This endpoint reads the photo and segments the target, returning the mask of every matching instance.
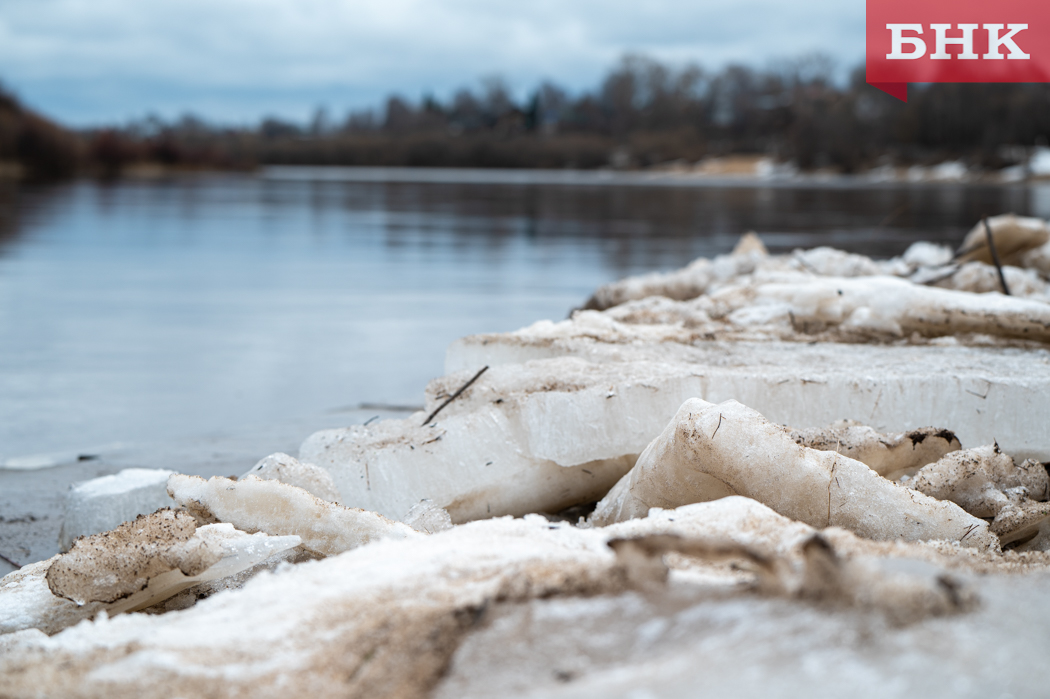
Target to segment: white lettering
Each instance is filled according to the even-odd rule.
[[[960,45],[964,48],[957,58],[965,60],[975,60],[980,57],[973,51],[973,34],[979,25],[975,24],[961,24],[957,26],[963,33],[962,37],[954,38],[947,37],[947,31],[952,28],[952,24],[931,24],[930,27],[936,32],[936,50],[929,58],[936,60],[947,60],[953,57],[945,50],[949,44]]]
[[[918,59],[925,55],[927,50],[925,42],[917,37],[904,37],[902,32],[909,31],[923,34],[923,26],[919,24],[887,24],[886,27],[891,31],[892,43],[892,51],[885,58],[896,60],[911,60]],[[909,53],[903,53],[904,44],[910,45],[914,50]]]
[[[1004,28],[1004,24],[984,24],[983,28],[988,31],[989,47],[988,53],[982,57],[986,59],[999,60],[1005,58],[1000,52],[1000,47],[1005,46],[1009,49],[1009,54],[1006,59],[1023,60],[1030,59],[1030,55],[1023,52],[1013,40],[1017,33],[1028,28],[1029,24],[1008,24],[1009,33],[1000,38],[999,33]]]

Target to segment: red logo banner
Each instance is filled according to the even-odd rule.
[[[907,83],[1018,82],[1050,82],[1050,0],[867,0],[866,51],[866,79],[869,84],[907,102]]]

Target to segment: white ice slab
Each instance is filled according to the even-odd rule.
[[[123,470],[116,474],[97,478],[74,485],[66,496],[64,521],[59,536],[60,550],[67,551],[76,538],[114,529],[124,522],[135,519],[138,515],[151,513],[161,508],[174,505],[166,490],[167,479],[173,472],[168,470],[131,468]]]
[[[678,376],[654,387],[653,392],[670,393],[663,417],[665,425],[686,397],[698,397],[713,403],[734,398],[776,422],[798,428],[819,427],[841,419],[853,419],[882,431],[902,431],[929,425],[953,430],[966,448],[998,442],[1004,451],[1016,457],[1050,460],[1050,432],[1045,428],[1050,415],[1050,350],[963,346],[950,343],[921,345],[883,345],[779,342],[611,343],[585,338],[531,338],[510,334],[462,338],[449,347],[445,366],[448,373],[487,364],[495,367],[539,358],[574,357],[617,366],[645,361],[668,365],[668,375]]]

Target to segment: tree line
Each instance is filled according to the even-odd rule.
[[[849,174],[880,165],[930,164],[958,158],[977,168],[992,169],[1010,165],[1024,146],[1045,144],[1050,131],[1050,86],[1024,84],[957,84],[913,86],[907,105],[865,84],[861,67],[838,81],[832,61],[816,55],[758,68],[734,64],[712,72],[698,65],[672,66],[634,54],[621,60],[596,87],[575,94],[548,81],[519,99],[501,79],[484,80],[478,89],[462,89],[447,99],[392,96],[379,108],[356,111],[336,120],[321,108],[307,124],[269,117],[250,127],[222,127],[190,115],[168,123],[155,117],[118,127],[71,132],[23,109],[11,95],[0,95],[0,160],[18,160],[33,176],[58,176],[83,171],[112,176],[136,164],[154,164],[172,168],[248,168],[270,164],[550,168],[649,167],[674,161],[695,162],[707,157],[740,154],[761,154],[806,170],[823,168]]]

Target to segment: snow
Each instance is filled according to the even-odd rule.
[[[798,658],[797,648],[825,647],[828,632],[845,633],[860,618],[898,644],[910,633],[895,621],[903,610],[912,633],[929,640],[921,653],[935,667],[958,667],[959,636],[969,639],[986,617],[967,612],[977,581],[944,569],[950,558],[930,545],[875,544],[832,529],[815,550],[813,531],[743,497],[685,507],[604,529],[581,529],[535,517],[479,521],[426,537],[381,540],[334,557],[259,574],[241,588],[214,595],[185,610],[158,615],[133,614],[81,623],[46,639],[30,633],[7,642],[0,663],[0,689],[7,694],[186,696],[210,687],[227,696],[279,697],[289,693],[424,696],[440,679],[451,655],[464,639],[489,639],[484,622],[531,600],[553,598],[548,604],[587,605],[571,597],[602,595],[614,605],[591,604],[587,620],[571,613],[541,615],[563,633],[543,636],[557,649],[560,638],[579,648],[591,648],[604,637],[617,649],[619,638],[641,633],[641,623],[655,617],[631,613],[653,609],[692,610],[664,628],[643,629],[657,657],[614,649],[633,673],[642,658],[673,659],[668,631],[692,617],[690,640],[720,627],[735,632],[710,636],[719,643],[760,642],[763,654]],[[711,585],[672,570],[669,583],[634,591],[621,559],[606,545],[627,535],[638,541],[677,541],[696,548],[715,543],[736,547],[742,556],[763,554],[775,557],[782,585],[739,596],[723,584]],[[996,629],[1009,628],[1013,642],[1043,638],[1046,607],[1021,615],[1011,612]],[[544,657],[526,637],[492,646],[506,657],[505,668],[520,667],[522,645],[532,657]],[[825,563],[831,555],[843,571],[838,592],[820,591],[820,578],[806,572]],[[450,674],[470,684],[470,693],[495,690],[486,670],[469,670],[463,680],[458,656]],[[873,668],[900,670],[897,654],[865,661]],[[971,555],[956,563],[980,567],[998,565],[990,555]],[[977,587],[976,593],[1000,596],[1027,589],[1023,583],[1010,588]],[[938,580],[951,578],[961,607],[953,608]],[[694,671],[703,674],[707,655],[694,656]],[[1042,680],[1044,671],[1036,664],[1024,676]],[[858,661],[867,655],[851,642],[849,651]],[[1025,654],[997,669],[1012,672]],[[761,663],[762,673],[779,666],[768,658]],[[723,616],[723,624],[704,622]]]
[[[912,267],[936,267],[948,264],[952,257],[952,251],[947,246],[939,245],[923,241],[911,244],[902,257],[903,261]]]
[[[1045,601],[1046,575],[983,579],[978,583],[982,604],[974,613],[897,627],[866,615],[830,614],[819,607],[770,598],[710,594],[702,598],[657,596],[631,592],[604,598],[553,598],[506,606],[494,611],[485,627],[467,639],[453,657],[451,667],[432,695],[436,699],[477,699],[495,696],[523,699],[553,698],[664,699],[697,696],[738,697],[742,699],[859,697],[865,699],[1017,697],[1041,697],[1050,679],[1050,673],[1042,659],[1048,644],[1039,630],[1050,624],[1050,610]]]

